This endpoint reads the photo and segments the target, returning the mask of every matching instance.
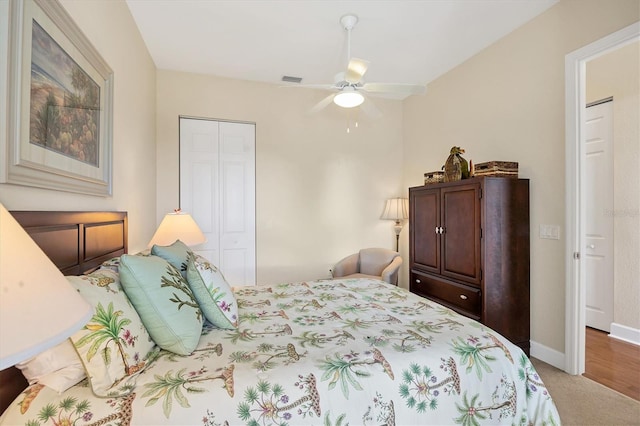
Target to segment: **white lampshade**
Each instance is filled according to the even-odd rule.
[[[407,219],[409,217],[408,212],[408,199],[404,198],[393,198],[386,201],[385,209],[382,215],[381,219],[388,220],[394,220],[398,221]]]
[[[86,324],[93,314],[93,309],[71,285],[59,270],[4,207],[0,203],[0,370],[30,358],[62,342]]]
[[[341,92],[334,96],[333,101],[338,106],[345,108],[352,108],[361,105],[364,101],[363,95],[357,92],[351,87],[345,87]]]
[[[190,214],[177,210],[173,213],[170,213],[165,216],[148,245],[149,249],[154,245],[166,246],[172,244],[178,239],[188,246],[193,246],[206,242],[206,238]]]

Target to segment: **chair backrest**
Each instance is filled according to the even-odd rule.
[[[399,256],[399,253],[385,248],[367,248],[359,251],[359,271],[364,274],[376,276],[381,276],[384,269],[392,262],[395,257]]]

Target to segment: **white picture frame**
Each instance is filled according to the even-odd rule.
[[[16,0],[9,3],[9,27],[7,79],[7,136],[3,150],[6,160],[0,175],[0,182],[104,197],[112,195],[113,72],[108,65],[57,0]]]

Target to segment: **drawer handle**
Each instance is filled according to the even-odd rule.
[[[468,298],[466,295],[462,294],[459,296],[462,300],[467,300]]]
[[[420,279],[416,279],[416,281],[415,279],[416,283],[421,283]]]

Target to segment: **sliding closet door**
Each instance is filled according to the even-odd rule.
[[[180,206],[185,212],[190,213],[205,235],[207,242],[194,248],[197,252],[215,264],[220,265],[219,226],[220,222],[218,210],[219,204],[219,181],[218,174],[219,154],[218,122],[212,121],[180,118]]]
[[[191,213],[207,238],[207,242],[196,247],[196,252],[207,258],[220,268],[231,285],[256,285],[255,234],[255,125],[244,123],[220,122],[211,120],[180,118],[180,206],[185,211]]]
[[[231,285],[256,285],[255,232],[255,125],[242,123],[219,122],[219,162],[220,168],[219,172],[220,180],[219,184],[220,242],[220,264],[225,266],[222,270]]]

